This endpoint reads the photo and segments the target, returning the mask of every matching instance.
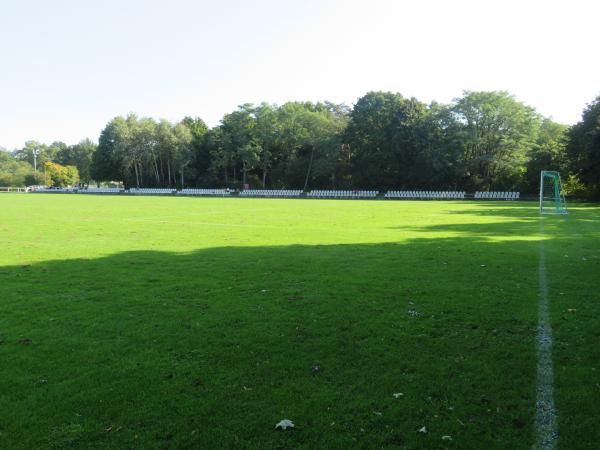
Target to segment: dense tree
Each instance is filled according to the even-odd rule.
[[[89,139],[84,139],[77,144],[60,148],[55,157],[55,161],[62,165],[71,165],[77,167],[81,181],[87,184],[92,180],[91,171],[92,157],[98,146]]]
[[[594,195],[600,197],[600,95],[595,100],[590,103],[583,112],[582,119],[570,129],[569,134],[570,140],[568,146],[568,154],[572,171],[584,184],[588,185]]]
[[[125,181],[129,179],[130,175],[131,162],[126,159],[125,154],[127,144],[129,137],[129,128],[126,120],[122,117],[116,117],[107,124],[100,134],[98,148],[94,153],[92,159],[91,175],[94,180],[98,182],[107,181]]]
[[[537,192],[540,170],[559,170],[573,192],[592,186],[600,193],[600,97],[587,107],[580,122],[570,129],[543,117],[505,92],[466,92],[448,105],[433,103],[429,105],[393,92],[370,92],[359,99],[353,108],[327,102],[289,102],[280,106],[264,103],[257,105],[245,104],[223,117],[220,124],[210,130],[200,118],[186,117],[178,123],[129,115],[112,119],[102,130],[97,147],[90,139],[71,146],[58,142],[46,145],[31,140],[13,154],[2,152],[3,181],[19,172],[18,180],[31,171],[35,154],[40,168],[48,162],[77,167],[82,182],[120,181],[127,186],[180,188],[193,186],[202,187],[302,188],[307,189],[330,188],[510,190]]]
[[[44,171],[45,185],[50,186],[62,187],[75,186],[79,181],[79,174],[77,168],[74,166],[64,166],[57,163],[49,162],[44,163]]]
[[[33,167],[27,162],[16,159],[13,155],[5,150],[0,149],[0,186],[19,187],[42,184],[43,180],[43,175],[40,173],[34,173]]]
[[[459,124],[459,139],[461,143],[461,163],[467,172],[466,186],[474,189],[497,190],[519,188],[526,169],[527,153],[535,146],[541,124],[541,117],[534,109],[517,101],[506,92],[465,92],[463,96],[455,101],[452,110]]]
[[[261,144],[255,132],[256,122],[252,105],[246,104],[241,106],[238,110],[224,116],[221,126],[222,131],[221,142],[221,150],[226,156],[226,160],[233,170],[233,182],[237,183],[237,174],[242,171],[242,185],[247,185],[247,173],[255,168],[260,160],[261,148]]]
[[[97,181],[122,181],[128,186],[175,187],[179,178],[180,186],[185,184],[184,170],[191,160],[191,148],[192,132],[184,122],[174,125],[164,120],[157,122],[149,118],[139,118],[133,114],[129,114],[126,118],[117,117],[110,121],[101,133],[98,147],[93,156],[91,176]]]
[[[399,188],[423,185],[428,175],[419,170],[424,153],[427,148],[427,121],[428,111],[426,105],[413,98],[407,99],[398,94],[387,92],[371,92],[359,99],[351,113],[345,139],[351,150],[353,164],[353,180],[357,186],[389,188]]]
[[[566,155],[566,146],[568,142],[568,127],[555,122],[550,119],[544,119],[541,125],[536,143],[530,149],[527,155],[526,171],[525,178],[525,189],[530,192],[534,192],[539,188],[540,178],[540,172],[543,170],[554,170],[562,172],[566,175],[568,172],[568,167]]]

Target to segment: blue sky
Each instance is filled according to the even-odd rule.
[[[241,103],[266,101],[280,104],[288,100],[328,100],[351,104],[368,90],[391,90],[426,101],[448,102],[465,90],[507,90],[548,117],[567,124],[576,123],[584,106],[600,93],[600,29],[596,23],[600,13],[600,1],[515,1],[388,0],[220,1],[54,1],[1,0],[0,7],[0,146],[10,149],[22,146],[26,140],[76,142],[87,136],[95,140],[110,118],[130,112],[177,121],[186,115],[199,116],[212,126]]]

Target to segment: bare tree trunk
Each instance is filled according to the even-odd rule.
[[[170,163],[170,159],[167,160],[168,175],[168,179],[169,187],[171,187],[171,172]]]
[[[246,165],[244,162],[242,168],[243,173],[242,188],[245,189],[246,183]]]
[[[308,167],[306,176],[303,190],[306,190],[308,183],[309,178],[312,167],[313,160],[314,154],[314,146],[312,146],[310,159],[309,161],[309,165]]]
[[[153,166],[154,170],[156,179],[157,186],[161,185],[160,184],[160,179],[157,161],[156,156],[153,152],[152,157],[153,155],[154,168]]]
[[[134,168],[136,179],[136,185],[139,189],[139,181],[138,170],[137,163],[134,163]]]
[[[164,175],[163,160],[162,155],[159,155],[160,169],[160,173],[163,180],[165,179]]]
[[[182,166],[181,169],[181,188],[184,189],[184,167],[186,166]]]
[[[266,166],[264,167],[263,168],[262,185],[262,189],[265,189],[266,184],[266,180],[267,170]]]

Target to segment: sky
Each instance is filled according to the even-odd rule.
[[[250,1],[154,0],[52,1],[0,0],[0,147],[15,150],[31,139],[46,143],[59,140],[71,144],[87,137],[95,141],[108,120],[129,113],[177,121],[186,116],[201,117],[210,127],[218,124],[223,115],[246,103],[326,100],[351,105],[367,92],[374,90],[392,91],[427,102],[449,103],[465,90],[505,90],[546,116],[565,124],[577,123],[586,104],[600,94],[600,26],[600,1],[472,0],[256,0]]]

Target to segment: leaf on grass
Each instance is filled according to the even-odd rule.
[[[287,428],[291,428],[295,427],[294,423],[291,420],[287,419],[283,419],[275,425],[275,429],[279,429],[286,430]]]

